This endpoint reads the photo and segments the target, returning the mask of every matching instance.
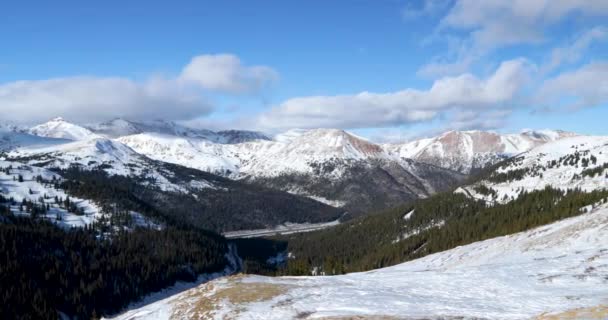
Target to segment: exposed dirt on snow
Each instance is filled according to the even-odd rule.
[[[545,314],[541,315],[536,318],[538,320],[575,320],[579,319],[596,320],[603,320],[608,319],[608,305],[600,305],[593,307],[585,308],[581,308],[570,310],[556,314]]]

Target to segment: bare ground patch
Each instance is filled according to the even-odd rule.
[[[569,310],[558,314],[543,314],[535,318],[538,320],[567,320],[584,319],[593,320],[600,319],[598,320],[608,319],[608,306],[604,305],[599,305],[599,306]]]
[[[267,301],[285,293],[292,287],[287,285],[267,283],[250,283],[242,282],[243,275],[228,277],[226,283],[216,283],[212,282],[201,286],[176,302],[173,314],[171,319],[211,319],[218,314],[220,305],[231,305],[230,311],[226,314],[222,314],[222,319],[237,319],[239,314],[245,309],[244,305],[249,303]]]

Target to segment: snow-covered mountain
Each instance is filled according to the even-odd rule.
[[[595,207],[588,213],[524,232],[470,244],[391,267],[362,273],[325,277],[267,277],[251,275],[222,278],[144,306],[127,311],[113,319],[179,319],[195,318],[202,314],[211,319],[298,319],[302,318],[335,319],[563,319],[605,319],[608,315],[608,309],[603,305],[608,298],[606,275],[608,271],[608,231],[608,208],[604,205]]]
[[[129,146],[138,152],[151,158],[166,162],[178,164],[205,171],[226,176],[230,176],[239,171],[240,162],[235,153],[237,150],[230,145],[218,144],[203,138],[195,138],[159,133],[140,133],[117,138],[116,141],[123,143]]]
[[[436,137],[418,140],[402,144],[385,145],[386,149],[400,157],[408,158],[461,172],[467,174],[476,169],[480,169],[548,142],[574,136],[574,133],[556,130],[541,130],[539,131],[527,131],[517,134],[501,134],[483,131],[450,131]]]
[[[459,192],[465,192],[479,198],[483,198],[494,201],[504,202],[516,197],[523,191],[539,190],[549,186],[554,188],[567,189],[579,188],[587,192],[608,187],[608,136],[578,136],[558,140],[542,145],[511,159],[485,176],[474,185],[460,188]],[[480,188],[481,185],[487,188]]]
[[[480,131],[451,131],[436,137],[402,144],[380,145],[343,130],[333,129],[291,130],[270,138],[258,132],[232,130],[216,132],[202,129],[194,129],[169,121],[146,121],[138,122],[119,119],[85,127],[70,123],[62,119],[55,119],[47,123],[33,128],[29,132],[46,137],[61,137],[84,141],[106,138],[104,144],[114,144],[127,147],[135,153],[155,160],[172,163],[216,174],[233,179],[256,183],[272,188],[308,197],[335,206],[342,207],[351,212],[360,212],[384,208],[450,188],[462,181],[463,176],[492,164],[550,142],[577,136],[573,133],[551,130],[527,131],[517,134],[502,134]]]
[[[73,140],[81,140],[99,137],[90,130],[86,128],[67,121],[60,117],[58,117],[45,123],[33,127],[28,130],[30,134],[42,137],[57,138]]]
[[[77,180],[80,175],[86,176],[88,171],[102,170],[109,175],[128,177],[128,182],[139,186],[141,192],[135,190],[136,196],[154,202],[149,205],[162,212],[167,209],[184,221],[188,221],[194,225],[221,232],[234,230],[271,228],[284,223],[321,223],[335,220],[343,215],[343,211],[303,197],[227,179],[210,173],[183,167],[152,159],[134,150],[120,141],[97,136],[77,141],[36,136],[25,133],[8,131],[0,134],[0,159],[32,167],[50,169],[66,169],[77,167],[83,173],[75,175]],[[188,212],[196,207],[196,214]]]
[[[406,159],[402,159],[390,154],[379,145],[344,131],[335,129],[317,129],[315,130],[294,130],[278,136],[273,140],[259,139],[242,143],[217,143],[206,138],[144,133],[121,137],[116,139],[140,153],[157,160],[165,161],[203,170],[233,178],[259,183],[274,188],[306,196],[336,206],[346,205],[351,210],[356,207],[358,211],[381,208],[416,198],[426,196],[454,185],[463,177],[454,172]]]

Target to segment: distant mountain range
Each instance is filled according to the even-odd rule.
[[[355,215],[372,210],[382,209],[448,189],[459,184],[470,173],[545,143],[577,135],[571,132],[543,130],[504,135],[482,131],[451,131],[436,137],[397,144],[378,144],[340,129],[291,130],[272,137],[259,132],[238,130],[218,131],[191,128],[168,121],[132,121],[117,119],[102,123],[84,126],[58,118],[31,128],[6,128],[12,135],[4,134],[3,148],[22,155],[46,154],[65,155],[59,159],[66,165],[75,162],[88,166],[107,165],[110,173],[137,174],[134,170],[137,166],[130,164],[141,156],[155,160],[176,164],[229,178],[301,195],[345,210]],[[96,150],[87,152],[87,157],[78,152],[93,146]]]

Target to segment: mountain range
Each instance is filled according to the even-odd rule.
[[[439,136],[403,143],[379,144],[340,129],[292,130],[272,136],[258,132],[237,130],[215,131],[190,128],[170,121],[132,121],[117,119],[97,124],[79,125],[60,118],[30,128],[12,129],[13,135],[4,134],[4,148],[13,150],[13,154],[27,155],[38,154],[72,154],[66,163],[78,162],[82,165],[93,166],[113,162],[111,173],[128,172],[136,174],[129,162],[138,160],[139,155],[155,160],[171,163],[207,172],[234,180],[242,181],[310,198],[343,209],[352,216],[386,208],[452,188],[460,183],[471,173],[542,144],[577,135],[569,132],[548,130],[538,131],[525,131],[519,134],[502,134],[480,131],[450,131]],[[97,150],[96,156],[89,154],[92,146]],[[89,156],[84,156],[78,152],[79,147]]]

